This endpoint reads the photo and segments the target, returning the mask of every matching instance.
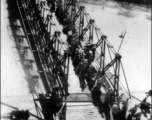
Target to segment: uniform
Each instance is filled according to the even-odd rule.
[[[87,60],[86,59],[82,59],[78,67],[79,73],[78,74],[80,82],[80,86],[83,90],[86,86],[85,81],[86,68],[87,64]]]
[[[113,105],[112,109],[113,119],[116,120],[126,120],[126,116],[128,101],[130,99],[127,99],[123,104],[122,108],[120,110],[119,101],[115,104]]]
[[[93,67],[95,66],[90,65],[88,69],[87,70],[86,76],[86,80],[88,84],[90,89],[92,88],[95,82],[95,77],[97,73],[97,70]]]

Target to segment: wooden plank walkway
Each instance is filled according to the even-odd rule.
[[[90,104],[89,106],[89,104],[84,106],[85,105],[80,104],[82,105],[78,106],[77,105],[73,107],[74,106],[70,107],[69,105],[69,108],[67,103],[66,118],[66,120],[105,120],[105,118],[102,118],[100,114],[99,114],[97,109],[94,105]]]

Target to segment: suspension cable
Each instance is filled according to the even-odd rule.
[[[128,92],[120,80],[120,83],[127,94],[129,95],[129,93]]]

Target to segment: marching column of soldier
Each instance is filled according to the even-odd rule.
[[[138,105],[136,105],[132,108],[129,111],[127,115],[128,104],[129,98],[128,98],[124,101],[120,102],[120,101],[122,97],[121,95],[116,99],[112,96],[114,96],[112,90],[109,90],[106,94],[105,100],[104,103],[101,102],[100,97],[102,95],[101,91],[97,85],[95,84],[95,80],[98,74],[97,75],[97,71],[93,65],[93,63],[95,55],[94,48],[90,48],[86,45],[83,49],[81,41],[79,41],[79,38],[77,30],[75,26],[71,25],[73,23],[72,22],[67,12],[63,10],[61,2],[54,1],[55,4],[56,2],[56,10],[52,11],[55,12],[56,16],[60,23],[60,24],[64,25],[63,32],[63,33],[67,35],[67,41],[69,45],[68,52],[69,53],[75,69],[75,73],[78,75],[80,82],[80,87],[83,89],[81,90],[85,89],[86,85],[86,81],[88,86],[91,91],[92,95],[95,99],[94,100],[98,107],[99,105],[100,112],[104,112],[105,114],[106,120],[113,120],[111,119],[118,120],[140,120],[142,113],[146,118],[146,114],[150,114],[150,108],[151,110],[150,104],[146,102],[146,99],[150,96],[152,96],[152,92],[151,89],[148,93],[148,96]],[[139,113],[135,113],[137,112],[137,108],[140,108],[141,112]],[[112,108],[112,115],[109,114],[111,114],[110,112]]]
[[[74,68],[76,74],[79,78],[80,82],[80,87],[81,87],[83,91],[86,87],[86,83],[91,91],[94,102],[98,106],[101,113],[101,115],[103,111],[105,114],[106,120],[113,120],[111,119],[118,120],[133,120],[133,118],[137,118],[134,120],[138,120],[136,113],[138,107],[139,108],[140,108],[145,117],[147,113],[150,113],[150,109],[151,109],[146,101],[146,99],[150,96],[152,96],[152,92],[151,90],[149,91],[147,96],[138,106],[136,105],[132,108],[129,111],[129,113],[126,118],[126,114],[128,107],[128,100],[130,99],[126,99],[126,101],[120,102],[120,100],[122,96],[121,95],[115,99],[113,93],[113,91],[109,89],[109,90],[106,94],[104,102],[101,102],[100,97],[102,94],[100,89],[96,83],[97,74],[98,72],[94,66],[93,63],[95,56],[95,51],[93,47],[89,47],[88,48],[89,44],[87,44],[83,47],[82,48],[82,43],[83,42],[79,41],[79,37],[76,27],[70,24],[72,24],[72,22],[69,16],[68,12],[64,11],[62,7],[62,2],[59,0],[60,1],[52,0],[36,0],[37,8],[40,17],[38,18],[33,18],[33,20],[37,21],[41,20],[41,24],[40,24],[42,29],[41,33],[37,33],[40,35],[44,34],[44,37],[50,37],[49,35],[50,31],[48,27],[49,22],[52,16],[52,12],[55,12],[55,14],[60,24],[64,25],[63,32],[63,33],[67,35],[67,41],[69,45],[67,50],[65,52],[64,57],[66,58],[67,56],[71,58]],[[56,52],[58,51],[54,51],[53,47],[54,46],[49,44],[51,48],[49,48],[52,52]],[[44,15],[44,11],[48,11],[49,12],[45,12],[46,14]],[[51,54],[56,57],[56,54]],[[57,61],[60,62],[62,65],[62,61]],[[111,112],[112,109],[112,113]]]

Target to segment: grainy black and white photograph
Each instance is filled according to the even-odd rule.
[[[151,100],[152,96],[151,81],[151,23],[152,19],[151,12],[151,0],[1,0],[1,104],[1,120],[152,120],[152,105]]]

